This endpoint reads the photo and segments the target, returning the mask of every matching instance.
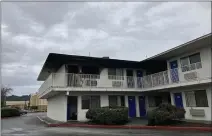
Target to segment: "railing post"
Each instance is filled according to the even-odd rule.
[[[167,84],[164,82],[166,82],[164,73],[165,73],[164,71],[162,75],[163,77],[163,85]]]
[[[155,87],[153,85],[153,81],[152,74],[150,75],[151,81],[151,87]]]
[[[89,73],[89,83],[90,81],[89,85],[90,83],[90,89],[91,87],[91,75]]]
[[[134,81],[134,88],[137,88],[138,84],[137,86],[137,77],[135,76],[133,76],[134,78],[133,77]]]
[[[52,88],[54,85],[54,75],[53,77],[54,73],[51,74],[52,82]]]

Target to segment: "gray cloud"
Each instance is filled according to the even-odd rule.
[[[8,85],[14,88],[14,93],[18,95],[32,93],[37,91],[41,83],[36,81],[37,77],[48,54],[52,52],[80,55],[89,55],[98,57],[107,56],[114,58],[132,60],[141,60],[178,45],[207,33],[211,32],[211,6],[208,2],[192,3],[161,2],[143,3],[139,2],[135,3],[119,2],[115,3],[109,2],[105,3],[101,2],[92,2],[86,3],[80,2],[76,3],[72,2],[39,2],[35,2],[23,3],[19,2],[17,3],[2,3],[2,28],[1,32],[2,36],[2,60],[3,64],[2,71],[2,78],[3,84]]]

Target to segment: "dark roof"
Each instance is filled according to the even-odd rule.
[[[141,61],[134,61],[124,60],[112,59],[105,57],[100,58],[98,57],[94,57],[82,56],[72,55],[53,53],[49,53],[49,54],[45,62],[37,79],[38,81],[42,81],[46,79],[49,75],[50,73],[55,72],[63,65],[66,64],[70,64],[91,65],[95,65],[99,67],[110,68],[131,68],[146,69],[150,70],[155,71],[155,69],[159,70],[163,70],[166,63],[166,59],[172,57],[173,57],[188,51],[203,47],[205,45],[210,44],[211,46],[211,33],[195,39],[184,44],[178,46],[167,51],[166,51],[154,56]]]
[[[142,69],[141,63],[138,62],[140,61],[133,61],[123,60],[113,59],[102,57],[103,58],[95,57],[82,56],[72,55],[63,54],[53,53],[49,53],[49,54],[45,62],[37,79],[38,81],[42,81],[46,79],[50,73],[55,72],[63,65],[66,64],[74,64],[85,65],[89,65],[101,67],[106,68],[137,68]],[[150,65],[149,62],[154,63],[158,63],[156,62],[149,61],[148,64],[146,62],[143,68],[145,68],[145,66],[149,66]]]

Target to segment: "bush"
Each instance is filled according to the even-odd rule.
[[[148,113],[148,125],[168,125],[173,123],[174,121],[174,120],[183,118],[185,113],[185,110],[181,108],[178,108],[170,104],[163,104],[159,105],[159,107],[149,112]]]
[[[124,124],[128,122],[128,108],[124,107],[111,107],[107,106],[109,107],[105,107],[94,109],[89,109],[86,114],[86,118],[89,119],[90,119],[91,122],[98,124],[112,125],[113,123],[113,125]]]
[[[2,108],[1,111],[1,117],[7,117],[20,116],[20,111],[19,110],[15,108],[11,108],[5,107],[6,108]]]

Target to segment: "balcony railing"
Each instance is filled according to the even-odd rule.
[[[162,85],[168,84],[169,82],[168,72],[164,70],[164,72],[157,73],[155,74],[142,77],[122,76],[107,75],[103,76],[101,75],[83,74],[63,73],[52,73],[48,78],[41,86],[39,90],[40,93],[50,88],[51,87],[55,87],[59,88],[64,87],[78,87],[87,88],[85,87],[94,88],[127,88],[131,89],[136,88],[147,88]]]
[[[189,71],[202,68],[202,66],[201,62],[196,62],[198,63],[189,64],[191,65],[186,65],[181,67],[183,73],[184,72]]]
[[[51,87],[62,88],[72,87],[83,88],[110,88],[135,89],[151,88],[155,87],[170,84],[182,82],[180,80],[180,73],[182,69],[176,69],[178,68],[174,69],[173,69],[149,75],[148,75],[141,77],[124,76],[104,75],[84,74],[64,73],[52,73],[48,78],[41,86],[39,90],[39,93],[41,93],[46,90],[47,90]],[[196,64],[189,65],[189,69],[194,69],[192,68],[198,69],[202,67],[201,63],[194,63]]]

